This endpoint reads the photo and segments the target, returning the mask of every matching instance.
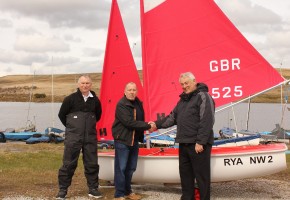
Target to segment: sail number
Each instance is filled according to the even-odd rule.
[[[229,87],[217,88],[212,88],[212,97],[215,99],[222,97],[223,98],[230,98],[234,96],[235,97],[241,97],[243,94],[242,86],[234,86],[233,88]]]
[[[273,157],[272,155],[266,155],[264,156],[250,156],[249,158],[249,162],[247,162],[247,159],[238,157],[239,158],[225,158],[224,161],[224,166],[229,166],[240,165],[244,165],[244,163],[253,164],[257,164],[272,163],[274,162]]]
[[[239,58],[232,58],[234,59],[229,59],[213,60],[209,62],[210,71],[213,72],[225,71],[229,71],[232,70],[232,71],[236,70],[240,70],[240,66],[241,62]]]

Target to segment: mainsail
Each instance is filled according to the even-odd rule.
[[[102,108],[103,112],[100,120],[97,124],[97,129],[98,139],[104,139],[111,140],[112,138],[111,128],[114,120],[115,107],[120,98],[124,95],[124,88],[127,82],[135,82],[137,86],[138,90],[138,97],[143,100],[143,90],[130,48],[118,5],[116,0],[112,0],[111,12],[108,31],[106,48],[103,68],[102,77],[101,87],[100,92],[100,99],[102,104]]]
[[[204,82],[209,86],[211,94],[215,100],[217,107],[245,98],[283,83],[284,79],[256,50],[244,37],[219,8],[213,0],[141,0],[141,22],[144,90],[144,99],[146,114],[146,120],[154,120],[168,114],[178,101],[179,95],[182,91],[178,81],[180,73],[190,71],[194,73],[198,82]]]

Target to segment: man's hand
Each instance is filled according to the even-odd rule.
[[[151,127],[149,130],[150,134],[151,133],[157,130],[156,124],[152,121],[148,122],[148,123]]]
[[[196,142],[195,149],[195,150],[197,154],[203,152],[204,148],[203,150],[203,145],[201,145],[197,143]]]

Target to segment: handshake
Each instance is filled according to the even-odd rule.
[[[155,122],[151,121],[148,122],[148,123],[151,127],[149,130],[150,134],[151,133],[157,130],[157,128]]]

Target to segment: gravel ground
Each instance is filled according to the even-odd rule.
[[[260,178],[256,179],[250,179],[237,181],[218,183],[212,183],[211,200],[244,200],[261,199],[265,200],[276,199],[290,199],[290,181],[281,181]],[[181,191],[180,192],[180,188],[165,187],[157,186],[149,186],[142,188],[137,187],[135,191],[149,196],[143,199],[145,200],[179,200]]]
[[[290,181],[285,181],[271,180],[263,178],[258,178],[256,179],[250,179],[237,181],[217,183],[212,183],[212,187],[211,198],[213,200],[256,200],[261,199],[265,200],[276,199],[290,199]],[[149,185],[134,185],[133,188],[135,192],[142,195],[144,200],[179,200],[181,192],[179,186]],[[7,197],[2,200],[28,200],[49,199],[47,198],[34,198],[19,196],[12,197]],[[71,197],[67,199],[85,200],[90,199],[86,197]]]

